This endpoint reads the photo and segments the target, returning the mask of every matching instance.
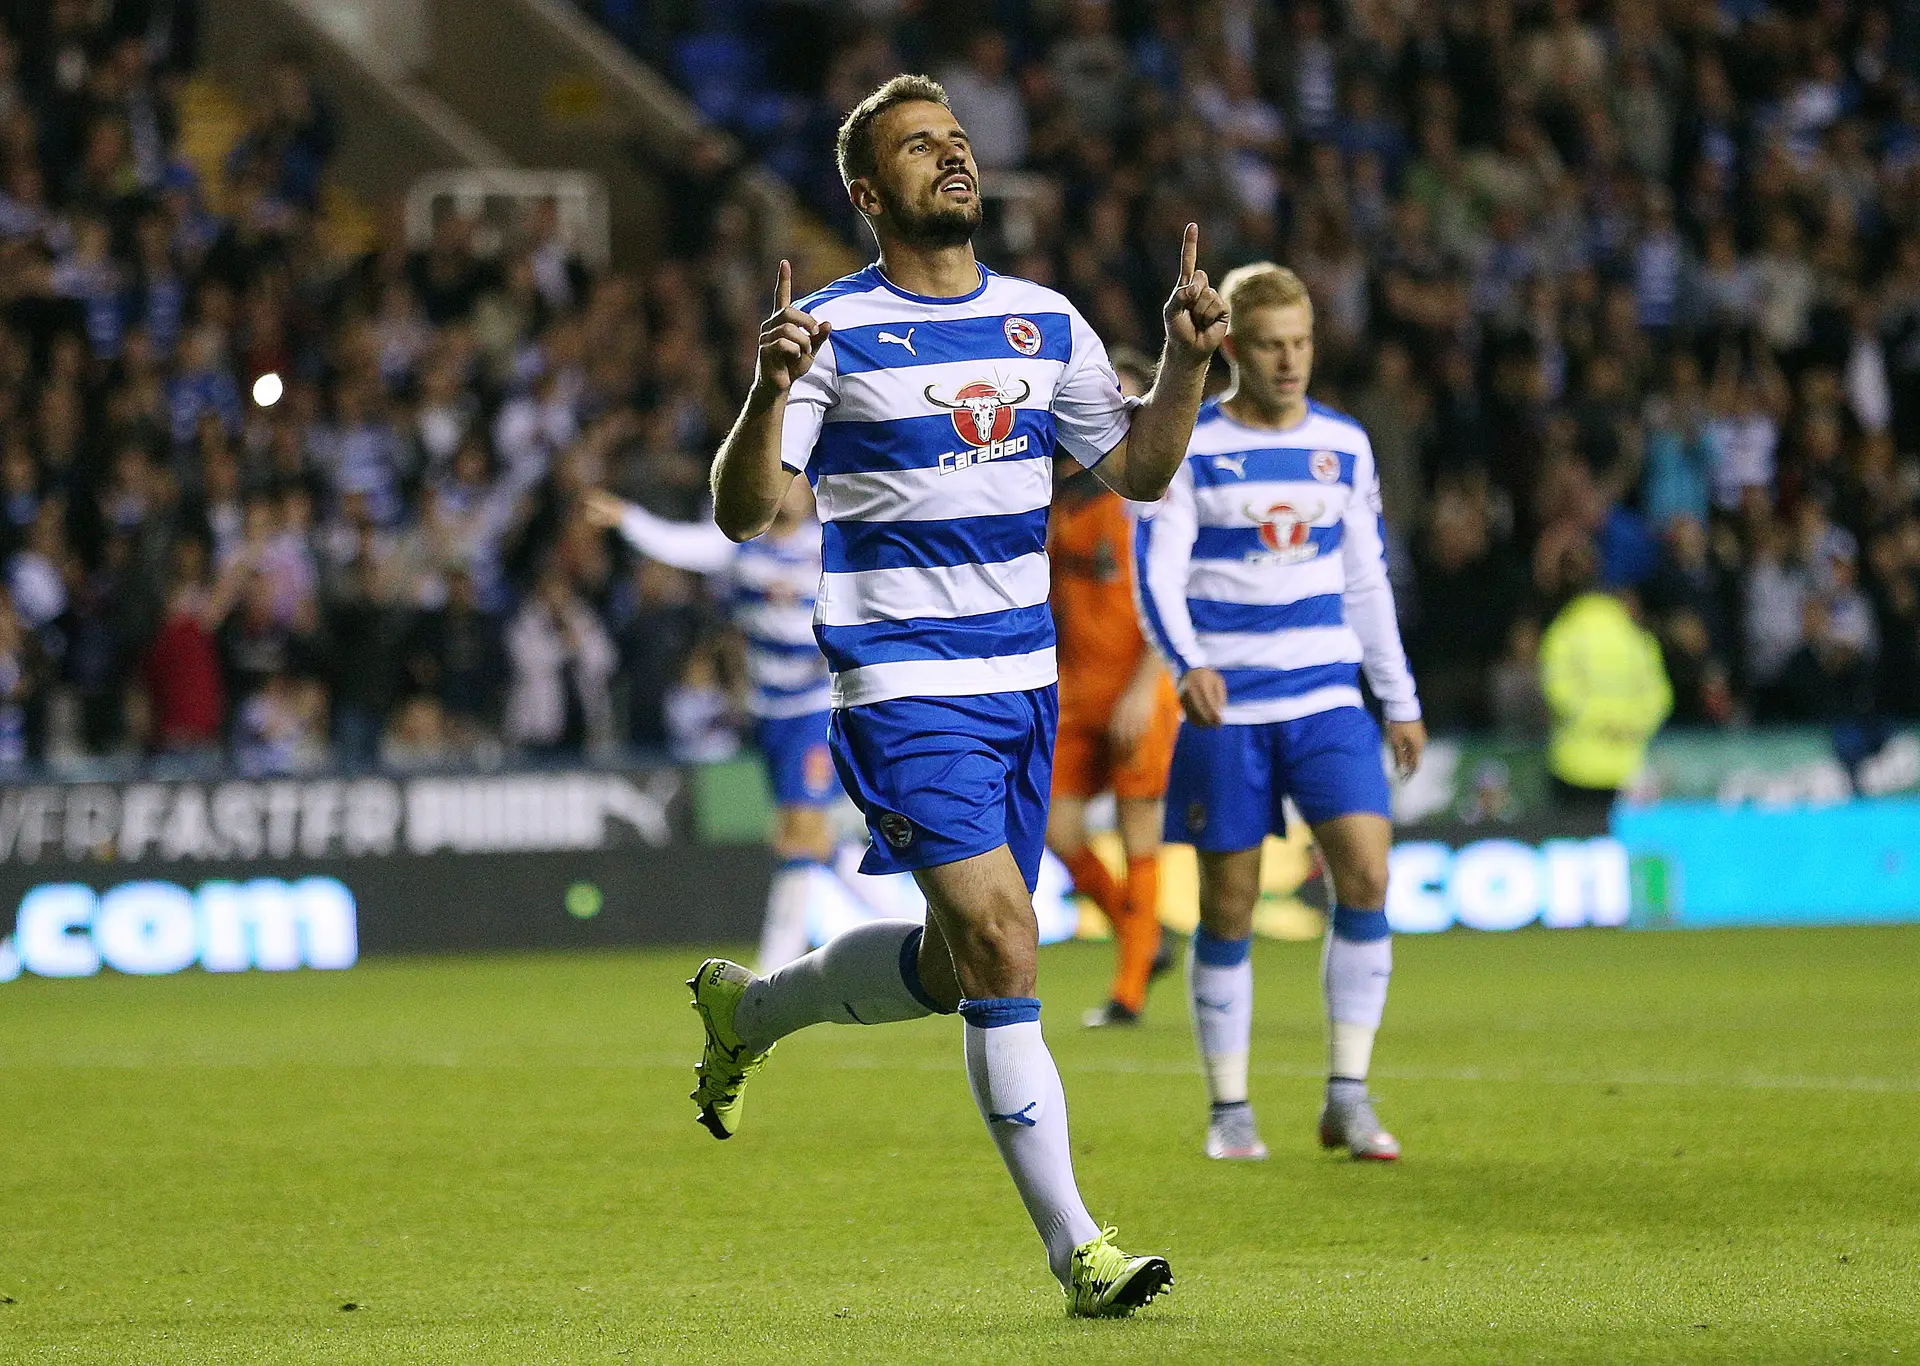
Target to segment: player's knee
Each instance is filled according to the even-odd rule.
[[[1369,857],[1346,860],[1343,865],[1334,867],[1335,892],[1340,904],[1365,909],[1376,909],[1385,906],[1388,880],[1388,869],[1385,857]]]
[[[1254,911],[1258,896],[1258,882],[1232,882],[1216,883],[1200,901],[1200,918],[1203,926],[1211,936],[1224,939],[1241,939],[1250,934]]]
[[[1199,900],[1202,917],[1208,920],[1210,929],[1216,924],[1231,924],[1250,919],[1260,891],[1260,868],[1257,860],[1203,858],[1200,879]]]
[[[1037,948],[1037,926],[1030,904],[1009,903],[980,907],[967,917],[953,953],[962,983],[969,995],[1031,995]]]
[[[1053,806],[1049,814],[1046,835],[1046,843],[1058,856],[1065,858],[1077,853],[1087,843],[1084,821],[1078,812],[1070,810],[1065,802]]]
[[[977,918],[969,928],[969,936],[980,958],[1001,965],[1013,965],[1032,960],[1036,948],[1037,928],[1030,908],[1023,906],[1007,906]]]

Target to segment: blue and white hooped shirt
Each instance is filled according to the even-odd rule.
[[[1313,402],[1304,422],[1285,430],[1247,428],[1212,401],[1203,404],[1187,453],[1162,503],[1144,508],[1135,539],[1137,594],[1146,632],[1177,675],[1200,666],[1220,671],[1228,686],[1227,725],[1289,720],[1362,702],[1358,681],[1361,666],[1389,721],[1418,720],[1420,707],[1401,641],[1386,569],[1378,476],[1368,437],[1355,421]]]
[[[827,710],[830,706],[828,673],[813,634],[815,594],[821,571],[821,532],[810,518],[781,536],[772,532],[736,545],[711,520],[694,523],[669,522],[636,505],[626,506],[618,527],[629,543],[649,558],[700,574],[723,575],[730,616],[745,638],[750,713],[760,719],[784,719]]]
[[[730,570],[731,617],[746,639],[745,664],[750,687],[749,709],[755,717],[779,719],[826,711],[830,704],[827,672],[812,627],[821,563],[819,526],[809,521],[784,538],[767,534],[739,545]]]
[[[1057,452],[1091,468],[1127,436],[1130,412],[1102,343],[1070,303],[1056,291],[982,268],[979,288],[956,299],[927,298],[901,291],[870,266],[798,302],[797,306],[834,327],[808,372],[791,387],[784,419],[782,461],[811,482],[823,531],[823,562],[814,620],[815,635],[833,673],[832,704],[848,708],[908,696],[958,696],[1029,690],[1057,680],[1045,542]]]

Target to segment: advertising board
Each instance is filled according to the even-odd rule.
[[[0,791],[0,983],[22,977],[347,968],[368,954],[741,942],[756,939],[774,858],[762,843],[696,840],[680,772],[663,768],[446,777],[27,785]],[[1402,823],[1390,859],[1388,918],[1399,933],[1581,927],[1691,927],[1920,921],[1920,797],[1890,796],[1776,806],[1757,801],[1672,801],[1618,805],[1606,825],[1553,818]],[[1326,900],[1304,828],[1268,842],[1256,931],[1285,938],[1318,937]],[[857,841],[842,847],[837,879],[823,877],[808,918],[815,943],[864,918],[925,914],[911,877],[863,878]],[[1044,942],[1105,932],[1102,918],[1072,898],[1064,869],[1049,856],[1035,900]],[[1163,865],[1161,918],[1176,934],[1193,928],[1197,890],[1191,850],[1171,845]],[[1096,836],[1096,849],[1119,862],[1111,832]]]
[[[1633,924],[1692,928],[1740,925],[1800,925],[1920,921],[1920,798],[1902,797],[1787,808],[1727,807],[1708,802],[1623,806],[1614,813],[1613,828],[1637,875]]]
[[[756,936],[773,859],[760,845],[700,845],[686,837],[679,773],[663,768],[447,777],[28,785],[0,792],[0,977],[87,975],[104,969],[153,975],[197,965],[212,971],[346,968],[365,954],[742,941]]]

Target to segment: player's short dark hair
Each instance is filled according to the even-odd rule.
[[[839,127],[836,143],[836,159],[843,183],[849,185],[856,179],[874,174],[877,169],[877,156],[871,127],[879,115],[898,104],[922,101],[950,107],[948,96],[942,85],[926,75],[903,74],[891,78],[856,104]]]

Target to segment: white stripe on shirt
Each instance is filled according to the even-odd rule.
[[[1031,554],[995,564],[924,568],[902,568],[823,574],[820,585],[815,620],[821,626],[859,625],[878,620],[962,617],[1045,603],[1049,596],[1049,562],[1046,554]]]
[[[1028,654],[959,660],[918,660],[877,663],[839,672],[833,678],[833,706],[838,707],[858,706],[905,696],[962,696],[1024,691],[1045,687],[1057,680],[1056,652],[1049,648]]]

